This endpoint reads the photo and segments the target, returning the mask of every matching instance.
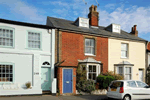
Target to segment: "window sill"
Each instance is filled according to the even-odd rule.
[[[14,47],[12,46],[2,46],[1,44],[0,48],[9,48],[14,49]]]
[[[83,54],[86,56],[95,56],[97,55],[89,54]]]
[[[42,51],[42,49],[30,48],[26,48],[24,49],[33,50],[37,50]]]
[[[119,57],[122,59],[129,59],[129,57]]]

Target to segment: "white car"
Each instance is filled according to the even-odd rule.
[[[150,87],[145,83],[141,81],[131,80],[118,80],[116,81],[112,81],[108,88],[107,95],[108,98],[121,99],[125,100],[140,99],[150,99]]]

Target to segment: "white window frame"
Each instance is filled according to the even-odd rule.
[[[116,73],[119,74],[118,72],[118,68],[121,67],[122,67],[123,72],[122,70],[123,73],[121,74],[124,76],[124,80],[127,80],[125,79],[126,77],[125,78],[126,74],[125,70],[126,71],[125,69],[129,67],[130,69],[131,67],[131,81],[133,78],[132,79],[133,74],[133,70],[132,66],[129,66],[124,65],[120,66],[116,66]]]
[[[86,75],[87,79],[89,79],[88,74],[91,73],[93,72],[89,72],[89,66],[92,65],[92,66],[95,65],[96,67],[96,72],[93,73],[96,73],[96,77],[100,74],[101,70],[101,65],[99,64],[88,63],[88,64],[81,64],[80,67],[82,67],[82,65],[85,65],[86,67],[86,71],[87,71]],[[95,82],[97,81],[95,80],[94,80]]]
[[[3,36],[3,32],[2,31],[0,31],[0,38],[1,38],[0,42],[3,43],[3,41],[5,39],[5,45],[3,44],[3,45],[0,45],[0,47],[4,47],[4,48],[14,48],[15,45],[14,38],[15,37],[15,29],[11,27],[8,27],[8,26],[0,26],[0,29],[2,29],[3,30],[4,29],[4,30],[9,30],[10,31],[11,30],[12,31],[12,38],[10,37],[11,35],[10,34],[9,35],[6,33],[5,36]],[[6,43],[10,45],[6,45]],[[12,42],[9,41],[12,40]],[[12,46],[10,44],[12,44]],[[6,42],[6,41],[8,41]],[[6,40],[7,39],[7,40]],[[8,43],[7,42],[8,42]]]
[[[128,58],[129,56],[129,44],[127,43],[121,43],[121,58]],[[125,44],[126,44],[126,48],[127,46],[126,50],[122,50],[122,45]],[[122,56],[122,52],[126,52],[126,56]]]
[[[27,32],[27,49],[36,50],[42,50],[42,32],[29,30]],[[29,32],[34,33],[40,34],[40,40],[33,40],[33,39],[30,41],[36,42],[40,42],[40,48],[37,48],[29,47]]]
[[[95,39],[93,38],[85,38],[84,48],[85,46],[84,50],[85,49],[84,51],[86,56],[87,55],[95,55]],[[94,40],[94,46],[86,46],[86,40]],[[86,52],[86,47],[91,48],[91,52],[90,53],[86,53],[85,50]],[[92,53],[92,49],[94,49],[94,53]]]

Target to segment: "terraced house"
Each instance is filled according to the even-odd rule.
[[[92,5],[89,9],[90,11],[87,18],[78,17],[75,21],[73,21],[62,19],[50,17],[47,17],[47,26],[53,27],[57,28],[55,30],[55,66],[57,70],[55,70],[56,74],[55,77],[57,77],[57,85],[59,90],[61,94],[66,93],[76,93],[76,69],[80,63],[81,67],[82,67],[82,65],[86,66],[87,74],[87,79],[91,79],[96,80],[96,78],[101,72],[112,71],[119,74],[124,75],[124,78],[130,80],[130,79],[139,80],[145,81],[145,69],[146,65],[145,63],[146,55],[146,51],[147,41],[143,39],[138,37],[138,33],[136,25],[133,26],[130,33],[121,30],[121,26],[117,24],[111,24],[106,27],[100,26],[99,25],[99,14],[97,11],[97,6]]]
[[[56,80],[54,77],[54,51],[55,51],[54,46],[55,42],[54,40],[55,34],[55,30],[52,28],[45,25],[41,25],[28,23],[13,21],[8,20],[0,19],[0,96],[5,95],[24,95],[28,94],[29,95],[38,94],[42,94],[42,91],[48,90],[52,92],[52,94],[56,94]],[[32,83],[31,84],[31,87],[28,89],[25,84],[28,82]]]

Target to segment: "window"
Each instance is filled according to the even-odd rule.
[[[125,79],[130,80],[131,80],[131,67],[125,67]]]
[[[136,81],[138,85],[138,87],[140,87],[144,88],[145,86],[149,86],[148,85],[142,82],[138,81]]]
[[[14,69],[13,71],[13,65],[11,64],[0,64],[0,82],[13,82],[14,78],[13,80],[14,76],[13,73]]]
[[[88,79],[96,80],[96,65],[89,65],[88,74]]]
[[[117,81],[119,82],[115,81],[117,82],[113,82],[110,86],[110,88],[124,87],[123,86],[123,82]]]
[[[1,28],[0,26],[0,46],[9,47],[13,47],[14,45],[13,39],[14,35],[14,29],[8,28]]]
[[[95,53],[95,40],[93,39],[87,39],[86,37],[85,42],[85,54],[90,54],[94,55]]]
[[[28,32],[28,48],[36,49],[40,49],[41,47],[41,34],[37,32]]]
[[[126,80],[131,80],[132,78],[132,67],[127,67],[123,66],[119,67],[121,66],[117,67],[117,74],[118,74],[125,77],[123,78]]]
[[[123,76],[123,67],[118,67],[118,71],[117,71],[119,75]]]
[[[128,56],[128,44],[124,43],[122,43],[121,46],[121,58],[127,58]]]
[[[127,84],[127,86],[132,87],[137,87],[135,81],[128,81]]]

